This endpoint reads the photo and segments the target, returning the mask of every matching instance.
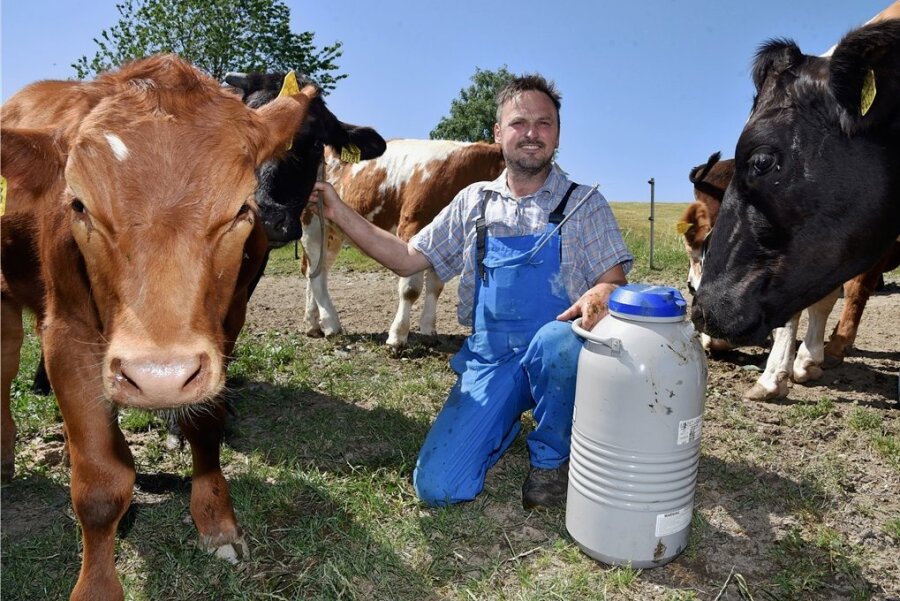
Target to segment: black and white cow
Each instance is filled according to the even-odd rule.
[[[840,41],[830,58],[804,55],[793,42],[780,40],[763,45],[757,55],[753,75],[756,91],[752,112],[737,144],[734,177],[726,192],[703,266],[703,280],[693,308],[693,319],[700,329],[736,343],[758,343],[797,312],[820,299],[852,277],[870,268],[900,235],[900,20],[893,19],[853,30]]]
[[[332,147],[339,155],[342,149],[354,144],[359,150],[359,158],[363,160],[379,157],[386,150],[386,142],[373,128],[343,123],[330,111],[319,94],[310,104],[309,112],[301,130],[297,133],[287,154],[279,160],[270,161],[258,170],[257,201],[269,241],[270,248],[276,248],[302,237],[300,216],[311,193],[326,146]],[[226,76],[226,83],[239,90],[245,103],[252,108],[257,108],[275,99],[282,88],[285,73],[231,73]]]

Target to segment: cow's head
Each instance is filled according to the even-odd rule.
[[[255,198],[257,168],[281,154],[303,122],[316,89],[310,88],[253,110],[206,76],[174,56],[157,56],[131,64],[71,91],[91,98],[89,109],[68,121],[62,134],[20,129],[3,131],[3,172],[14,190],[32,189],[41,207],[41,257],[51,326],[70,330],[69,349],[50,349],[50,378],[78,365],[71,355],[88,351],[96,360],[86,362],[102,373],[84,377],[96,383],[101,376],[105,395],[117,404],[152,408],[167,408],[206,401],[220,392],[225,380],[225,361],[242,322],[247,283],[257,270],[266,247]]]
[[[868,268],[900,232],[900,19],[862,28],[848,34],[836,48],[831,59],[803,55],[794,43],[782,41],[769,42],[759,50],[753,71],[757,93],[752,112],[736,147],[734,179],[729,185],[710,240],[692,316],[699,329],[738,343],[758,342],[798,311],[820,299],[848,279]]]
[[[695,201],[688,206],[678,222],[678,230],[682,235],[690,263],[687,284],[693,294],[699,286],[702,273],[702,258],[707,238],[715,223],[724,193],[734,173],[734,161],[730,159],[720,162],[720,153],[716,152],[709,157],[707,163],[693,167],[689,174],[689,179],[694,186]]]
[[[386,148],[386,141],[372,128],[357,126],[340,122],[318,95],[310,104],[308,116],[301,129],[295,135],[289,153],[280,159],[266,162],[259,168],[257,198],[270,247],[278,247],[299,238],[302,234],[300,216],[312,191],[326,145],[340,151],[355,145],[359,150],[359,160],[379,157]],[[277,98],[282,88],[285,75],[281,73],[249,74],[232,73],[226,76],[226,83],[240,90],[245,103],[254,108],[263,106]]]

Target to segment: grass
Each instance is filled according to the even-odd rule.
[[[485,490],[474,502],[441,509],[426,508],[415,499],[410,480],[420,443],[454,379],[446,351],[416,342],[398,361],[374,334],[315,340],[283,332],[243,333],[228,373],[235,418],[229,425],[222,456],[235,508],[252,556],[234,568],[196,548],[197,532],[189,522],[190,449],[167,450],[163,422],[154,414],[130,410],[119,416],[139,468],[136,496],[117,538],[116,567],[129,600],[181,599],[538,600],[659,600],[756,599],[874,599],[883,588],[898,591],[895,557],[900,535],[895,486],[899,473],[896,416],[869,406],[849,406],[838,397],[784,405],[743,403],[735,380],[710,382],[693,526],[686,551],[668,567],[644,571],[603,565],[588,558],[566,532],[564,510],[535,513],[522,511],[519,490],[529,465],[522,435],[489,474]],[[39,352],[36,338],[28,335],[20,374],[13,384],[13,412],[19,426],[17,481],[3,488],[2,591],[10,599],[64,599],[72,588],[80,565],[80,532],[68,502],[69,471],[62,458],[61,422],[54,402],[29,392]],[[648,205],[612,203],[636,262],[629,280],[680,285],[686,262],[674,225],[685,205],[658,205],[655,224],[654,268],[650,269]],[[298,273],[292,246],[273,251],[266,277]],[[337,269],[366,271],[381,268],[353,248],[342,250]],[[882,480],[887,491],[867,504],[853,496],[853,487],[875,486]],[[844,526],[862,520],[880,548],[864,543]],[[534,422],[523,419],[526,432]]]

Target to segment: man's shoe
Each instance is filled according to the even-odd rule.
[[[566,500],[568,485],[568,470],[569,464],[568,460],[556,468],[550,469],[531,468],[522,489],[522,499],[524,510],[539,510],[563,506]]]

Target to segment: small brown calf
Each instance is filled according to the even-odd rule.
[[[318,91],[309,85],[299,95],[281,98],[255,111],[212,79],[171,54],[139,60],[89,82],[40,81],[23,89],[2,106],[2,170],[9,183],[7,214],[2,217],[2,464],[4,481],[12,478],[15,428],[10,412],[10,384],[18,369],[24,308],[38,315],[47,370],[63,416],[71,465],[71,498],[83,535],[83,561],[71,599],[122,599],[123,591],[115,572],[114,539],[117,525],[131,502],[135,473],[133,458],[115,417],[118,408],[179,409],[181,429],[191,446],[193,461],[191,512],[202,546],[233,559],[246,549],[219,460],[225,410],[221,398],[227,363],[245,318],[248,285],[260,267],[267,245],[255,202],[256,167],[283,153],[306,116],[308,104]]]

